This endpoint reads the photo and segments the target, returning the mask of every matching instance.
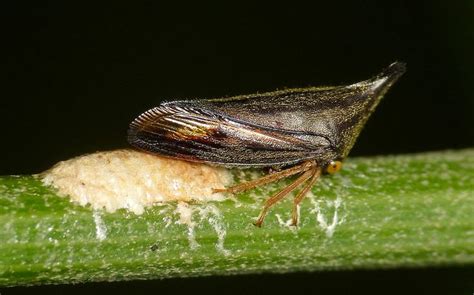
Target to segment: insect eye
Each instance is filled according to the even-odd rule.
[[[332,161],[327,165],[326,170],[326,172],[330,174],[333,174],[339,171],[342,167],[342,162],[340,161]]]

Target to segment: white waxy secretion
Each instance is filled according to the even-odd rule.
[[[99,152],[78,157],[65,161],[60,162],[50,169],[41,174],[43,182],[58,189],[60,194],[69,196],[72,200],[84,206],[90,204],[93,209],[104,209],[110,212],[123,208],[127,209],[137,214],[143,213],[145,207],[172,201],[188,202],[195,201],[199,202],[218,201],[225,199],[222,194],[211,192],[215,188],[223,188],[230,184],[232,178],[227,169],[161,157],[133,150],[125,150]]]

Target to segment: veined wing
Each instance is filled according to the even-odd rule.
[[[191,161],[204,162],[232,166],[265,166],[286,165],[299,162],[305,159],[313,158],[324,151],[330,150],[330,143],[328,139],[322,136],[304,133],[299,131],[278,130],[249,122],[241,121],[221,113],[217,113],[203,108],[197,108],[171,103],[167,103],[144,113],[131,123],[128,135],[129,142],[134,146],[147,151]]]

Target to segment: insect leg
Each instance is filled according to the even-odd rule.
[[[236,193],[254,188],[263,185],[280,180],[280,179],[288,177],[292,175],[307,171],[313,166],[315,165],[314,162],[305,162],[301,164],[281,171],[272,173],[255,180],[239,184],[228,188],[222,189],[213,189],[213,193],[223,192],[232,193]]]
[[[277,168],[270,167],[268,170],[268,174],[274,174],[274,173],[282,171],[282,169],[277,167]]]
[[[292,221],[291,225],[293,226],[297,226],[299,217],[298,211],[298,207],[302,200],[303,200],[307,193],[313,186],[321,174],[321,169],[317,167],[314,167],[311,171],[313,173],[309,181],[298,194],[294,199],[294,201],[292,213]]]
[[[262,210],[260,213],[258,218],[254,225],[261,227],[262,224],[266,215],[267,215],[269,209],[279,201],[289,194],[301,184],[308,180],[313,174],[312,170],[304,172],[299,178],[298,178],[292,183],[276,194],[267,200],[266,201]]]

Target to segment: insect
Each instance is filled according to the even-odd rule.
[[[395,62],[373,78],[347,86],[298,88],[265,93],[215,99],[189,100],[165,102],[143,113],[129,125],[128,140],[131,145],[145,151],[184,160],[233,167],[247,168],[252,167],[268,167],[278,170],[258,179],[223,189],[214,192],[238,193],[294,175],[299,175],[292,183],[266,200],[254,225],[261,226],[270,208],[300,186],[304,185],[293,200],[292,225],[298,225],[299,206],[304,197],[322,174],[333,174],[341,169],[343,161],[347,156],[365,123],[385,93],[405,71],[405,63]]]

